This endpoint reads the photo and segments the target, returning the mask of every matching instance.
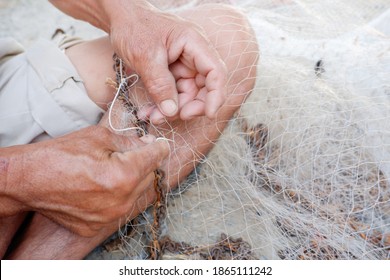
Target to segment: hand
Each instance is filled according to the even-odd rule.
[[[92,236],[98,233],[103,228],[116,222],[119,227],[119,219],[123,223],[132,211],[140,211],[135,207],[144,207],[143,211],[148,205],[137,205],[136,201],[146,193],[153,198],[154,191],[152,187],[154,178],[153,170],[157,169],[169,152],[168,144],[163,141],[155,141],[148,136],[141,141],[137,138],[131,139],[126,137],[113,134],[106,128],[95,126],[55,139],[34,144],[24,145],[22,168],[18,170],[19,180],[13,184],[14,191],[13,198],[27,206],[29,211],[36,211],[76,233],[83,236]]]
[[[116,10],[115,17],[110,18],[110,36],[114,49],[130,68],[134,69],[140,76],[147,90],[157,107],[146,108],[141,114],[149,116],[152,122],[158,124],[164,121],[164,115],[172,119],[178,116],[183,120],[187,120],[197,116],[205,115],[212,120],[215,116],[218,109],[224,104],[226,97],[227,72],[226,67],[213,46],[203,34],[201,27],[172,14],[165,13],[156,9],[145,1],[128,1],[120,7],[116,7],[115,2],[110,2],[112,7]]]
[[[76,18],[87,21],[93,25],[109,33],[114,49],[127,65],[139,74],[149,94],[157,107],[148,108],[139,113],[151,118],[152,123],[158,124],[164,121],[164,116],[173,119],[179,117],[185,120],[205,115],[210,119],[216,118],[216,113],[224,103],[227,97],[227,69],[217,51],[204,34],[201,27],[172,14],[163,12],[157,9],[145,0],[81,0],[50,0],[55,6],[64,12]]]

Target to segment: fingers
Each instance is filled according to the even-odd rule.
[[[195,79],[191,78],[180,78],[176,83],[178,92],[179,92],[178,96],[178,100],[179,108],[180,115],[179,115],[182,120],[188,120],[194,117],[204,115],[205,109],[204,111],[205,103],[203,101],[199,103],[199,96],[197,96],[200,92],[196,84]],[[161,124],[166,121],[165,117],[158,108],[155,108],[150,111],[149,118],[151,122],[156,125]],[[189,103],[193,103],[193,102],[197,103],[197,110],[192,110],[192,106],[188,106],[184,108],[185,105]]]
[[[177,61],[169,65],[169,68],[171,72],[175,79],[176,80],[178,80],[182,78],[186,79],[195,77],[197,73],[194,69],[188,67],[179,61]]]
[[[218,52],[205,36],[204,37],[198,27],[183,21],[178,21],[172,27],[173,31],[169,33],[167,38],[163,38],[162,42],[153,40],[154,44],[148,48],[142,46],[128,56],[124,55],[129,65],[131,65],[140,76],[150,96],[156,105],[161,114],[154,114],[154,123],[158,124],[162,123],[165,117],[172,119],[178,116],[186,116],[187,119],[197,116],[195,114],[204,114],[211,119],[215,118],[216,112],[224,103],[227,97],[227,71],[226,66],[220,57]],[[180,94],[181,80],[194,79],[199,89],[204,88],[207,94],[202,110],[197,106],[194,112],[189,111],[182,114],[177,114],[184,108],[179,96]],[[194,100],[199,98],[193,97]]]
[[[138,138],[138,136],[127,136],[115,134],[115,133],[110,131],[111,135],[111,140],[110,138],[111,143],[113,146],[113,151],[111,152],[118,152],[122,153],[131,150],[135,149],[141,145],[144,139],[147,139],[152,138],[151,142],[155,138],[151,134],[144,138]]]
[[[206,106],[205,111],[206,115],[210,120],[216,117],[217,112],[222,106],[225,102],[227,98],[227,90],[226,85],[227,81],[226,81],[221,77],[220,73],[213,69],[206,78],[205,87],[207,89],[206,102],[205,101]]]
[[[187,119],[205,114],[210,119],[215,118],[216,113],[221,106],[225,103],[227,96],[227,69],[219,54],[209,41],[196,27],[185,32],[181,32],[172,42],[170,53],[181,52],[178,59],[170,65],[170,69],[177,82],[177,88],[179,95],[179,99],[180,117]],[[187,99],[185,104],[181,104],[180,94],[194,91],[193,85],[197,91],[192,100],[194,100],[194,106],[188,107],[183,106],[187,103],[192,103]],[[199,94],[206,93],[204,100],[203,108],[202,109]],[[187,111],[188,108],[194,108],[194,110]]]
[[[139,181],[145,174],[149,174],[160,167],[163,161],[169,154],[169,150],[170,150],[168,142],[164,140],[156,140],[152,139],[153,142],[132,150],[119,154],[118,153],[118,157],[123,161],[124,166],[128,166],[128,170],[129,174],[133,174],[137,177],[139,177],[134,180]],[[149,138],[145,141],[151,141]]]
[[[194,35],[192,41],[187,44],[186,45],[184,56],[193,59],[193,67],[201,75],[197,77],[197,81],[200,79],[204,79],[203,81],[207,94],[205,106],[205,112],[207,117],[211,119],[215,117],[217,111],[224,103],[227,97],[227,70],[226,66],[220,57],[218,53],[207,39],[203,37],[199,32],[198,34]]]
[[[61,212],[55,211],[42,211],[41,214],[55,223],[60,225],[72,232],[78,235],[85,237],[92,237],[99,233],[99,231],[103,228],[104,224],[100,223],[92,222],[86,222],[85,219],[81,219],[77,217],[65,214]]]
[[[146,59],[139,60],[143,63],[135,63],[134,66],[136,70],[141,76],[141,78],[145,85],[149,94],[159,109],[165,116],[170,117],[175,116],[178,111],[178,99],[175,79],[168,68],[168,60],[166,51],[162,48],[153,53],[147,55]]]
[[[151,205],[155,199],[156,195],[155,189],[154,189],[153,185],[155,177],[154,171],[145,176],[143,180],[139,183],[129,198],[126,207],[126,213],[122,216],[122,220],[129,220],[135,217],[140,213],[144,211],[147,207]]]

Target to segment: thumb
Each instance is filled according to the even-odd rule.
[[[176,82],[174,77],[170,71],[168,67],[168,60],[165,51],[160,51],[158,54],[152,57],[149,56],[149,61],[143,61],[142,65],[135,65],[136,69],[135,69],[141,76],[141,78],[150,96],[163,114],[168,117],[171,117],[177,114],[178,110],[178,94],[176,86]]]
[[[129,173],[140,176],[136,179],[143,179],[144,175],[152,172],[160,167],[164,159],[169,155],[170,147],[167,140],[159,139],[158,140],[140,147],[136,149],[125,152],[120,155],[123,157],[130,163],[126,165],[130,168]],[[133,168],[136,167],[136,170]]]

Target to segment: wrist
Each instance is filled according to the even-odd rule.
[[[102,13],[104,13],[106,17],[106,26],[107,30],[104,30],[108,33],[111,34],[112,29],[124,27],[128,28],[135,27],[141,24],[143,18],[148,17],[147,12],[156,9],[152,4],[145,0],[114,0],[116,1],[108,0],[101,0],[97,2],[99,2]]]
[[[136,21],[136,18],[142,16],[143,11],[152,10],[156,8],[146,0],[85,0],[81,1],[77,0],[49,0],[52,4],[65,13],[77,19],[83,20],[100,29],[110,34],[112,29],[116,22],[129,21]]]
[[[98,0],[85,0],[81,1],[77,0],[66,0],[68,1],[60,0],[49,0],[53,5],[63,12],[75,18],[80,20],[85,21],[98,28],[108,33],[110,29],[110,24],[109,19],[105,10],[103,6],[108,6],[110,1]]]

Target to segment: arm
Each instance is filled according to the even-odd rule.
[[[14,192],[17,192],[17,183],[23,175],[21,171],[21,166],[22,162],[23,154],[27,152],[27,146],[23,145],[24,146],[16,146],[4,148],[0,148],[0,213],[0,217],[6,217],[11,216],[17,214],[26,210],[26,207],[20,202],[14,199]]]
[[[77,19],[83,20],[104,31],[110,34],[110,20],[109,16],[106,12],[108,7],[109,9],[111,1],[97,0],[85,0],[81,1],[77,0],[49,0],[52,4],[65,13]],[[127,5],[134,5],[134,1],[120,1],[123,2],[127,2]]]

